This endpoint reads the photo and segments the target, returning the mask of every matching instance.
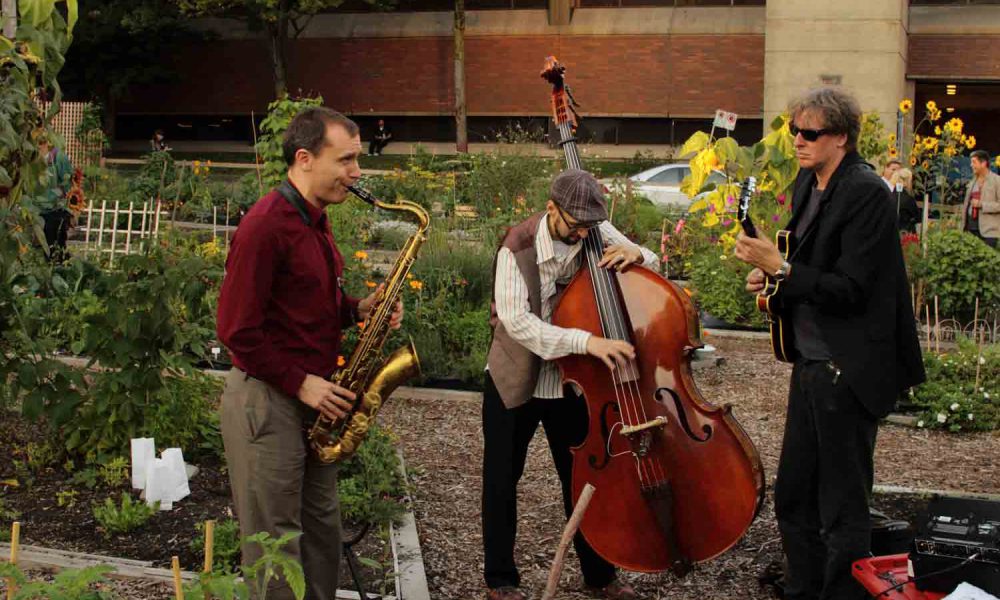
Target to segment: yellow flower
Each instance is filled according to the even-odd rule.
[[[928,160],[927,162],[926,160],[921,163],[921,167],[926,170],[927,168],[928,170],[930,166]]]
[[[966,147],[971,150],[975,147],[976,143],[976,139],[975,137],[970,135],[966,138],[965,143]]]
[[[938,121],[941,117],[942,114],[940,110],[935,110],[930,112],[929,117],[930,121]]]
[[[938,144],[938,139],[931,137],[926,137],[923,141],[923,145],[926,150],[932,150],[936,148]]]
[[[915,166],[917,162],[916,156],[911,156],[909,162],[911,166]]]
[[[346,364],[346,360],[344,356],[340,355],[337,359],[337,365],[338,367],[342,367]]]
[[[999,169],[1000,167],[1000,156],[997,156],[995,160],[995,164]]]
[[[949,146],[944,149],[944,154],[949,157],[951,157],[955,156],[957,152],[956,149],[951,146]]]
[[[896,136],[895,133],[891,133],[888,137],[888,143],[891,144],[895,144],[896,140]]]
[[[411,280],[409,283],[410,287],[415,290],[422,290],[423,285],[421,281],[417,280]]]
[[[937,105],[935,104],[937,103],[932,100],[931,100],[926,103],[926,108],[929,112],[933,112],[937,110]]]
[[[367,259],[368,255],[365,251],[359,250],[354,253],[354,257],[359,260],[363,261]]]
[[[409,279],[413,279],[413,274],[411,273],[407,273],[406,278]]]
[[[193,161],[193,165],[196,169],[197,168],[201,166],[201,161],[197,160]]]
[[[377,284],[375,282],[371,281],[366,281],[365,284],[368,288],[375,288]]]
[[[893,146],[892,145],[889,149],[888,153],[890,158],[895,158],[899,155],[897,149]]]
[[[935,134],[939,136],[942,134],[942,130],[940,126],[936,126],[934,130]]]
[[[949,120],[946,124],[946,128],[950,129],[955,133],[960,133],[964,126],[963,121],[959,118],[956,117]]]
[[[907,114],[912,108],[912,101],[908,99],[903,99],[899,104],[899,111],[903,114]]]

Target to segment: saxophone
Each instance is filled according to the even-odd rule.
[[[425,238],[430,220],[427,212],[416,203],[404,200],[390,203],[379,200],[362,188],[353,185],[349,190],[361,199],[375,207],[395,211],[409,212],[416,216],[419,222],[417,231],[407,240],[380,293],[375,300],[361,336],[353,352],[343,368],[334,374],[331,381],[357,394],[355,402],[345,417],[332,420],[321,414],[309,430],[308,437],[311,446],[323,463],[341,462],[353,455],[366,437],[382,405],[397,387],[420,372],[419,360],[412,340],[383,360],[382,347],[390,331],[390,321],[410,269]]]

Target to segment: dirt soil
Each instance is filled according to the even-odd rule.
[[[384,419],[398,435],[410,474],[422,550],[432,598],[444,600],[484,597],[480,514],[482,438],[479,403],[468,401],[401,401],[390,403],[383,411]],[[772,359],[767,341],[708,337],[725,361],[720,367],[696,372],[696,380],[705,398],[717,405],[732,403],[735,415],[756,445],[763,459],[768,487],[765,507],[737,546],[719,558],[697,566],[695,572],[680,580],[669,574],[623,574],[635,586],[643,598],[681,600],[763,599],[773,597],[770,590],[759,586],[757,577],[768,564],[781,559],[781,548],[773,513],[772,486],[781,444],[790,367]],[[926,488],[1000,493],[1000,435],[987,433],[958,435],[885,424],[880,429],[876,454],[876,483]],[[532,443],[525,472],[519,488],[519,531],[516,554],[525,589],[536,599],[541,596],[564,524],[558,483],[541,430]],[[911,496],[875,495],[874,505],[891,517],[913,520],[925,502]],[[561,580],[559,598],[578,600],[591,597],[583,592],[579,568],[571,548]]]

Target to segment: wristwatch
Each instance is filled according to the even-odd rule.
[[[777,281],[782,281],[786,279],[791,269],[791,265],[788,261],[783,261],[781,265],[775,273],[774,272],[773,278]]]

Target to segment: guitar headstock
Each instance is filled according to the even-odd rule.
[[[541,77],[552,84],[552,102],[553,118],[557,126],[567,121],[574,129],[577,125],[572,96],[564,81],[565,66],[560,64],[553,55],[545,58],[545,65],[541,73]]]
[[[757,233],[756,228],[750,216],[750,200],[756,189],[756,178],[752,176],[748,176],[741,185],[741,191],[738,206],[738,220],[745,234],[750,237],[757,237]]]

